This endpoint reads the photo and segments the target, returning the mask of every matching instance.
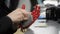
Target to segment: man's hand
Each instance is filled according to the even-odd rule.
[[[7,15],[9,17],[10,17],[14,24],[15,23],[19,23],[19,22],[24,20],[28,20],[28,14],[32,14],[31,13],[19,8],[15,10]]]

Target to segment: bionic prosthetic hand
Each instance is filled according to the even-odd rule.
[[[22,21],[22,23],[20,23],[20,27],[22,32],[24,28],[25,29],[32,25],[37,18],[39,17],[40,13],[40,7],[41,6],[37,5],[35,6],[33,12],[32,10],[30,15],[28,15],[29,17],[30,18],[26,21]],[[23,9],[25,9],[25,5],[23,3],[22,8]]]

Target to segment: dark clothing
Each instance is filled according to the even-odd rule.
[[[0,0],[0,34],[13,34],[17,29],[14,24],[13,26],[12,23],[11,19],[7,16],[5,15],[7,15],[11,12],[13,12],[5,5],[4,0]]]

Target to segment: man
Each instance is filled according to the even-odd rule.
[[[13,11],[8,8],[7,7],[4,2],[4,0],[0,0],[0,34],[13,34],[17,29],[17,23],[18,25],[21,21],[26,20],[28,20],[28,16],[26,15],[30,14],[30,12],[26,12],[25,10],[18,8],[17,9]]]

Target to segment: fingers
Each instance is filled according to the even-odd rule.
[[[25,14],[31,14],[31,12],[29,12],[23,9],[20,10]]]
[[[19,16],[23,15],[23,18],[22,16],[21,21],[24,20],[28,20],[29,15],[28,17],[28,15],[32,13],[31,12],[27,12],[26,10],[18,8],[19,9],[15,9],[19,11],[16,12],[20,11],[18,12],[22,14]]]
[[[27,10],[21,9],[20,9],[22,13],[24,16],[24,20],[28,20],[29,15],[28,17],[28,15],[32,13],[30,12],[25,11]]]

